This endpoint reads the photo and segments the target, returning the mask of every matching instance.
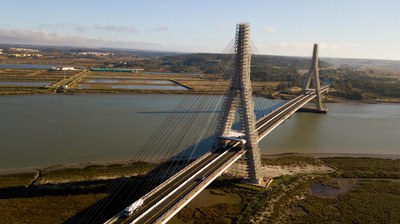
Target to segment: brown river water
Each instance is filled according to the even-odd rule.
[[[160,125],[181,100],[184,95],[36,95],[32,96],[0,96],[0,171],[59,164],[101,161],[128,160],[135,154]],[[400,155],[400,104],[379,104],[337,103],[328,105],[329,110],[328,114],[296,113],[267,136],[260,144],[261,154],[300,153],[374,154]]]

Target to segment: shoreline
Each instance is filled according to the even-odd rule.
[[[131,163],[138,162],[140,161],[124,160],[97,160],[99,161],[77,162],[69,162],[53,164],[45,165],[32,166],[17,168],[0,168],[0,175],[18,174],[23,173],[27,173],[34,172],[39,170],[44,171],[50,171],[68,169],[82,169],[86,167],[93,166],[98,166],[119,165],[125,165]]]
[[[30,91],[24,92],[22,87],[22,92],[4,92],[0,91],[0,97],[5,96],[13,96],[50,95],[106,95],[141,95],[145,94],[152,95],[183,95],[187,94],[200,95],[207,95],[212,94],[201,91],[193,90],[127,90],[105,89],[99,89],[79,90],[71,92],[57,93],[50,91],[42,91],[47,89],[42,88],[30,87],[23,87],[29,89],[34,89],[38,91],[28,92]],[[373,100],[369,99],[363,100],[349,100],[341,98],[336,98],[332,99],[328,99],[325,103],[350,103],[373,104],[400,104],[400,99],[395,98],[379,99]],[[280,96],[273,98],[266,98],[271,99],[277,99],[288,100],[287,96]],[[5,87],[8,88],[15,88],[13,87]],[[262,96],[255,94],[257,96],[262,97]]]
[[[340,157],[355,158],[366,158],[387,159],[400,159],[400,154],[377,154],[357,153],[304,153],[288,152],[290,153],[269,154],[262,154],[261,157],[264,158],[270,158],[274,159],[277,158],[292,157],[301,156],[305,157],[324,158]]]
[[[69,169],[83,169],[90,166],[126,165],[131,163],[140,162],[147,162],[145,161],[121,160],[98,160],[100,161],[77,162],[76,163],[70,162],[37,166],[24,167],[20,168],[0,168],[0,175],[7,175],[27,173],[37,172],[38,170],[43,171],[49,171]],[[368,158],[383,159],[400,160],[400,154],[377,154],[343,153],[281,153],[279,154],[262,154],[261,158],[275,159],[279,158],[292,157],[302,157],[325,158],[338,158],[342,157],[347,158]]]

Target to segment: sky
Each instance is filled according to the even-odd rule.
[[[366,58],[394,60],[400,60],[400,1],[395,0],[247,0],[99,0],[5,0],[0,2],[0,44],[24,44],[93,47],[109,47],[182,52],[200,52],[221,53],[234,37],[236,24],[245,22],[251,25],[251,39],[261,54],[296,56],[310,56],[313,43],[319,43],[320,57],[359,58]]]

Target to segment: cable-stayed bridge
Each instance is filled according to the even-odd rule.
[[[214,120],[210,118],[203,119],[190,115],[191,121],[183,127],[180,136],[195,129],[196,123],[214,127],[211,149],[194,160],[192,155],[199,147],[197,142],[194,147],[190,147],[188,161],[183,168],[176,172],[162,183],[155,185],[151,179],[165,175],[161,170],[177,169],[170,164],[152,175],[137,189],[131,189],[138,192],[143,188],[147,189],[137,200],[125,209],[106,221],[106,223],[165,223],[169,220],[206,187],[240,158],[245,157],[247,162],[246,177],[246,183],[263,186],[263,180],[260,174],[261,162],[258,144],[265,136],[299,109],[316,112],[327,112],[322,103],[322,94],[328,91],[329,86],[320,86],[318,62],[318,45],[315,43],[309,72],[305,79],[302,94],[277,107],[257,120],[254,111],[252,83],[250,78],[251,70],[251,52],[255,52],[250,39],[249,24],[238,24],[235,37],[228,48],[233,51],[225,54],[225,58],[232,58],[231,62],[226,63],[221,72],[223,79],[229,85],[225,86],[224,97],[204,97],[200,100],[196,98],[203,106],[198,106],[197,111],[208,107],[203,105],[214,100],[221,102],[219,107],[215,105],[212,115]],[[316,108],[302,108],[313,99],[316,103]],[[168,138],[173,142],[171,147],[178,146],[181,140]],[[159,139],[154,139],[146,146],[150,148]],[[202,139],[206,134],[204,130],[194,130],[201,132]],[[162,128],[156,131],[165,134],[166,130]],[[180,120],[171,117],[171,122]],[[103,210],[92,211],[92,215]],[[186,107],[183,105],[179,105],[181,110]],[[85,221],[90,222],[88,217]]]

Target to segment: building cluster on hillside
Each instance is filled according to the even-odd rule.
[[[113,55],[113,53],[97,52],[92,51],[88,52],[81,52],[77,54],[81,55],[90,56],[88,55],[92,56],[108,56]]]
[[[24,48],[10,48],[9,51],[21,52],[32,53],[37,53],[40,51],[36,49]]]
[[[39,53],[40,51],[36,49],[26,48],[22,48],[12,47],[7,49],[6,53],[8,53],[8,57],[13,58],[18,58],[35,57],[42,57],[43,55]]]
[[[23,53],[19,54],[10,54],[7,56],[12,57],[19,58],[34,57],[40,57],[44,56],[42,54],[28,53]]]

